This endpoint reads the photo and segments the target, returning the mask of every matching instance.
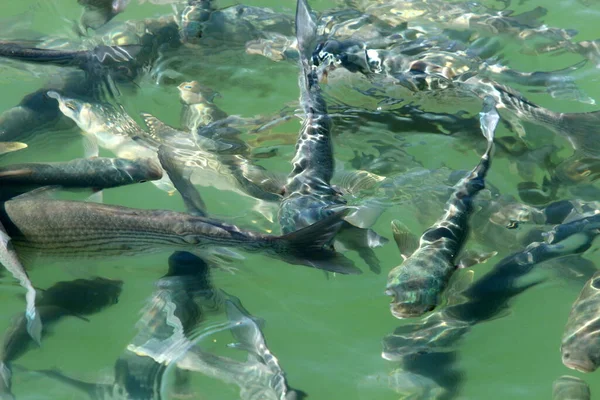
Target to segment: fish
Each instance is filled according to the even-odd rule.
[[[132,160],[120,158],[93,158],[89,159],[75,159],[67,162],[53,163],[35,163],[13,164],[0,168],[0,185],[7,190],[24,192],[45,186],[51,186],[58,185],[65,188],[92,188],[97,190],[156,180],[162,178],[162,170],[158,164],[150,159],[140,159]]]
[[[585,284],[581,292],[573,305],[563,334],[561,346],[562,360],[563,364],[567,367],[582,372],[587,373],[595,371],[600,364],[600,331],[597,326],[599,318],[598,311],[598,303],[600,300],[600,272],[596,272]]]
[[[107,149],[114,153],[117,157],[128,159],[147,158],[159,164],[156,152],[157,145],[141,127],[120,107],[115,107],[105,102],[89,102],[66,96],[55,91],[49,91],[47,96],[57,101],[61,112],[67,117],[76,123],[79,128],[84,132],[84,151],[86,157],[98,157],[100,147]],[[173,190],[172,184],[166,175],[152,183],[160,189],[168,192]],[[143,142],[150,140],[150,145]]]
[[[104,257],[132,255],[163,250],[181,250],[200,249],[207,246],[239,247],[248,251],[261,251],[292,263],[299,262],[308,266],[344,273],[358,273],[357,268],[330,247],[329,243],[339,228],[348,210],[342,210],[306,228],[280,236],[267,235],[250,231],[216,220],[173,211],[136,209],[112,205],[38,198],[25,194],[26,198],[16,198],[4,203],[0,219],[7,227],[7,232],[12,235],[17,249],[37,255],[60,258]]]
[[[80,23],[84,33],[89,28],[96,30],[104,25],[117,15],[125,10],[130,0],[77,0],[79,4],[84,7],[83,12],[80,18]]]
[[[308,53],[316,38],[315,26],[307,0],[299,0],[297,4],[296,17],[296,34],[300,55],[299,59],[300,73],[299,81],[300,93],[300,102],[304,115],[295,150],[295,154],[292,160],[292,169],[283,188],[278,217],[282,232],[291,232],[327,217],[337,207],[345,207],[347,203],[340,192],[332,186],[331,181],[334,171],[334,162],[331,132],[332,128],[331,118],[327,112],[327,106],[319,86],[317,70],[312,64]],[[352,223],[347,219],[341,230],[349,231],[349,238],[342,243],[352,249],[367,249],[368,254],[359,252],[374,273],[378,273],[380,269],[376,258],[370,247],[378,247],[388,241],[371,230],[360,227],[360,218],[355,218]]]
[[[414,253],[405,255],[404,262],[389,272],[386,290],[386,294],[394,297],[389,308],[396,318],[418,317],[436,308],[440,303],[440,297],[457,267],[456,260],[468,236],[468,219],[473,210],[473,197],[484,188],[486,175],[491,164],[494,134],[499,118],[493,99],[487,97],[480,115],[481,130],[488,143],[487,148],[478,165],[456,185],[454,191],[446,205],[444,215],[430,228],[424,232]],[[411,236],[409,232],[399,231],[396,236]],[[408,252],[404,247],[399,246],[402,253]],[[399,238],[400,243],[405,243],[405,238]]]
[[[198,127],[207,125],[213,122],[227,118],[228,114],[215,105],[212,101],[217,94],[209,89],[202,86],[196,81],[182,82],[178,87],[180,94],[180,100],[184,106],[182,110],[181,119],[182,126],[193,132],[197,131]]]
[[[188,337],[194,333],[208,313],[217,313],[220,308],[220,300],[214,296],[210,280],[210,265],[203,259],[188,252],[178,251],[170,255],[167,273],[156,281],[154,291],[141,311],[142,315],[136,326],[137,333],[130,341],[114,364],[112,383],[99,383],[87,382],[68,376],[57,370],[48,370],[36,371],[78,389],[86,394],[92,399],[161,399],[163,390],[163,376],[169,366],[176,363],[177,359],[193,344]]]
[[[241,387],[241,399],[271,398],[285,400],[301,399],[305,397],[304,392],[290,389],[276,358],[268,349],[261,331],[255,320],[242,305],[240,299],[213,286],[210,273],[211,265],[202,258],[188,252],[178,251],[169,256],[169,272],[156,282],[154,292],[142,312],[142,316],[136,325],[138,332],[125,349],[115,364],[113,382],[108,384],[84,382],[67,376],[57,371],[38,371],[45,375],[80,389],[93,399],[115,398],[122,399],[161,399],[164,392],[163,376],[169,368],[175,368],[175,373],[181,378],[191,371],[215,377],[227,382],[236,383]],[[233,346],[237,349],[248,352],[248,361],[244,362],[210,354],[199,347],[198,343],[214,334],[228,329],[239,342]],[[213,324],[209,317],[227,314],[227,322]],[[184,388],[174,387],[178,391]]]
[[[81,318],[97,313],[107,307],[117,303],[122,289],[123,281],[114,280],[97,277],[92,279],[79,279],[72,281],[59,282],[44,290],[39,291],[43,294],[36,299],[36,305],[42,320],[44,328],[41,334],[45,336],[49,333],[50,328],[65,317],[70,316]],[[21,316],[11,325],[5,334],[0,353],[0,397],[4,399],[12,396],[11,389],[12,363],[21,357],[31,348],[32,340],[27,331],[27,323],[26,318]]]
[[[460,339],[470,332],[474,325],[507,315],[510,300],[545,281],[545,278],[525,279],[541,263],[556,260],[562,261],[565,267],[573,262],[568,258],[586,253],[600,233],[598,229],[599,215],[583,217],[557,225],[539,238],[543,241],[530,242],[526,247],[503,258],[488,272],[475,282],[464,285],[459,291],[455,303],[436,311],[417,322],[399,327],[391,334],[384,336],[382,358],[395,361],[419,354],[454,351]],[[552,232],[561,232],[558,235]],[[463,279],[457,282],[462,283]]]
[[[581,379],[571,376],[564,375],[554,381],[553,386],[553,400],[591,400],[591,392],[587,383]]]
[[[26,310],[25,315],[27,323],[26,327],[27,331],[34,341],[41,343],[42,322],[38,311],[35,304],[37,294],[23,265],[16,251],[12,238],[8,235],[4,225],[0,222],[0,262],[14,277],[26,291]]]
[[[90,50],[65,50],[30,47],[14,41],[0,41],[0,56],[17,61],[37,64],[76,68],[84,72],[86,79],[90,80],[95,90],[104,89],[110,97],[115,97],[118,91],[114,84],[129,84],[136,79],[142,70],[150,64],[155,58],[147,46],[135,44],[119,46],[113,46],[99,45]]]
[[[260,324],[242,305],[238,298],[223,291],[225,298],[224,303],[229,321],[231,325],[230,330],[237,342],[229,346],[235,349],[247,352],[247,360],[243,362],[227,357],[215,355],[204,350],[199,346],[192,347],[180,360],[177,364],[179,368],[200,373],[240,387],[240,399],[245,400],[257,399],[298,400],[306,398],[307,394],[300,390],[290,388],[277,358],[268,348]]]

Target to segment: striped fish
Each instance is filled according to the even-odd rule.
[[[488,146],[479,163],[471,172],[456,185],[454,191],[446,205],[444,215],[431,227],[424,232],[414,253],[405,255],[404,262],[389,272],[386,293],[392,297],[391,312],[396,318],[418,317],[434,309],[441,302],[440,298],[457,266],[458,257],[468,236],[469,230],[468,220],[473,210],[473,200],[475,195],[485,187],[485,178],[491,164],[494,134],[499,118],[493,99],[487,97],[480,115],[481,130],[488,142]],[[402,253],[409,253],[410,232],[400,231],[395,234],[397,242]]]

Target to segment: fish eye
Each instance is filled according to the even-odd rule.
[[[67,102],[66,101],[65,106],[68,108],[74,111],[75,111],[76,107],[75,106],[72,102]]]
[[[185,84],[184,89],[189,90],[193,89],[192,88],[192,86],[190,85],[186,85]]]
[[[563,354],[563,359],[569,359],[570,357],[570,353],[566,352]]]
[[[591,283],[591,286],[596,289],[599,289],[600,291],[600,276],[599,278],[595,278]]]

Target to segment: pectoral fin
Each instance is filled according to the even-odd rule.
[[[466,250],[460,257],[456,268],[464,269],[465,268],[469,268],[475,265],[484,263],[499,253],[497,251],[487,252],[479,252],[470,250]]]
[[[418,249],[419,245],[419,239],[413,234],[410,231],[403,223],[397,220],[393,220],[391,224],[392,224],[392,228],[394,239],[403,258],[406,259],[411,255]]]

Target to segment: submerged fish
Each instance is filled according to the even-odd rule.
[[[457,258],[468,236],[469,227],[468,220],[473,209],[473,197],[484,188],[486,175],[491,163],[491,153],[493,146],[494,132],[499,119],[493,100],[488,98],[480,115],[481,127],[483,134],[487,140],[488,146],[479,163],[472,171],[455,186],[455,190],[445,208],[445,215],[422,235],[417,249],[412,254],[408,254],[402,264],[389,272],[386,291],[393,299],[390,307],[393,315],[398,318],[416,317],[434,309],[441,301],[440,297],[457,267]],[[400,249],[403,254],[415,248],[406,238],[411,233],[399,232],[397,242],[401,244]]]
[[[45,329],[41,332],[44,336],[49,332],[49,328],[65,317],[70,316],[81,318],[94,314],[111,305],[117,303],[124,282],[97,277],[93,279],[82,279],[57,283],[45,290],[41,290],[42,296],[36,299],[36,303]],[[26,330],[27,320],[23,317],[19,317],[11,326],[5,334],[3,343],[0,353],[0,399],[11,398],[11,364],[31,348],[32,341]]]
[[[184,106],[182,110],[181,120],[181,124],[192,132],[196,131],[198,127],[207,125],[211,123],[229,117],[226,113],[215,105],[212,101],[216,94],[209,89],[203,87],[196,81],[182,82],[178,87],[180,94],[180,98]]]
[[[304,117],[296,145],[295,154],[292,160],[292,169],[283,188],[283,198],[280,203],[279,220],[283,232],[290,232],[306,226],[330,215],[336,207],[344,207],[347,203],[340,192],[332,186],[331,181],[334,171],[334,162],[331,132],[332,128],[331,118],[328,114],[326,103],[319,86],[317,70],[310,60],[308,52],[316,39],[315,23],[306,0],[298,0],[296,15],[296,33],[300,55],[299,61],[300,69],[299,83],[300,89],[300,103],[304,113]],[[341,228],[348,231],[348,238],[342,243],[352,249],[357,249],[374,272],[379,272],[380,268],[374,253],[368,248],[382,246],[388,240],[367,229],[362,229],[360,218],[355,216],[356,212]]]
[[[19,281],[21,286],[26,289],[26,310],[25,315],[27,323],[27,332],[37,343],[41,343],[42,322],[38,311],[35,306],[36,296],[36,292],[21,262],[11,239],[2,223],[0,223],[0,263]]]
[[[553,382],[553,400],[591,400],[591,394],[590,389],[586,382],[578,378],[564,375]]]
[[[171,249],[193,250],[209,246],[239,247],[248,251],[262,251],[292,263],[297,262],[311,266],[344,273],[356,273],[356,268],[348,265],[348,261],[328,247],[330,242],[342,223],[347,211],[340,211],[310,226],[282,236],[273,236],[244,230],[232,225],[215,220],[172,211],[136,209],[103,204],[43,199],[21,199],[4,202],[2,221],[20,249],[53,257],[105,257],[136,254]]]
[[[563,260],[564,267],[570,266],[574,260],[568,256],[577,256],[587,251],[600,233],[598,229],[599,215],[577,219],[557,226],[546,233],[547,241],[529,243],[527,247],[502,259],[487,273],[472,284],[455,291],[454,303],[428,316],[421,321],[411,324],[398,327],[394,332],[384,338],[382,357],[389,360],[400,360],[420,354],[453,351],[460,341],[471,329],[473,325],[493,319],[506,314],[511,299],[542,282],[544,279],[529,280],[525,279],[541,263],[556,259]],[[456,289],[457,281],[451,289]]]
[[[597,272],[584,286],[578,298],[574,303],[563,335],[561,348],[563,364],[568,367],[583,372],[594,372],[600,365],[600,330],[597,325],[600,318],[600,272]]]
[[[162,170],[158,164],[150,159],[143,159],[131,160],[119,158],[93,158],[91,159],[76,159],[71,161],[58,163],[34,163],[16,164],[0,167],[0,186],[11,191],[26,191],[45,186],[59,185],[66,188],[84,188],[103,189],[160,179],[162,175]]]

